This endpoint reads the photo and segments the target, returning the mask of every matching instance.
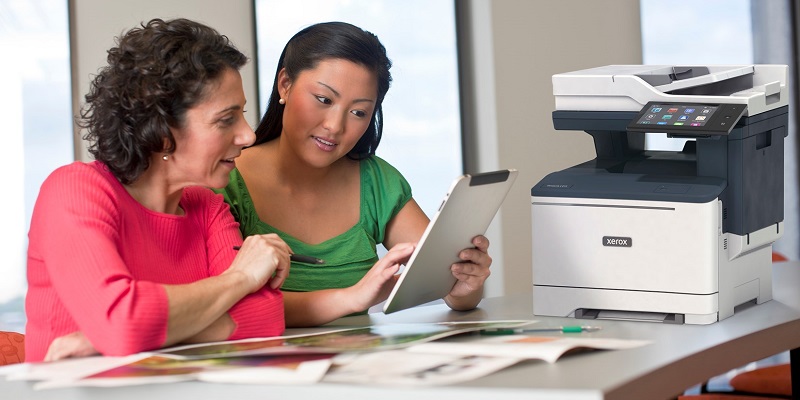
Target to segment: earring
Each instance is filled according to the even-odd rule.
[[[278,102],[279,102],[279,104],[283,105],[287,102],[282,98],[280,98]]]
[[[167,154],[166,154],[162,156],[162,160],[164,161],[168,161],[169,157]]]

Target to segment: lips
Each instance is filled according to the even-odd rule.
[[[335,146],[338,145],[334,142],[317,137],[314,137],[315,140],[327,146]]]
[[[221,160],[222,164],[223,163],[235,164],[235,158],[239,157],[237,156],[239,155],[224,159]]]
[[[319,137],[313,136],[312,136],[318,148],[326,152],[333,151],[338,144],[328,139],[324,139]]]

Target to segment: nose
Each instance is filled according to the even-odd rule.
[[[256,136],[252,128],[245,121],[242,126],[237,132],[235,136],[234,144],[238,146],[246,147],[251,145],[255,142]]]
[[[345,112],[342,111],[335,107],[334,107],[327,113],[323,122],[323,128],[330,133],[335,134],[343,131],[345,122]]]

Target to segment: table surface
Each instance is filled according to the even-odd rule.
[[[507,399],[667,399],[675,397],[687,388],[727,371],[787,350],[800,348],[800,262],[784,262],[773,265],[773,300],[737,311],[732,317],[710,325],[675,325],[647,322],[615,321],[591,321],[592,325],[603,326],[601,331],[582,334],[588,337],[647,340],[653,343],[635,349],[588,352],[565,356],[553,364],[536,360],[526,361],[485,377],[457,385],[417,388],[406,388],[322,383],[311,385],[243,385],[191,382],[112,388],[71,388],[34,391],[31,382],[0,381],[0,393],[7,399],[145,399],[151,400],[183,398],[202,399],[235,398],[239,399],[290,398],[335,400],[373,397],[382,399],[419,399],[456,400],[498,398]],[[388,315],[376,314],[344,318],[330,325],[364,325],[384,323],[534,319],[542,326],[557,326],[577,323],[574,319],[533,316],[531,292],[483,300],[478,309],[467,312],[453,312],[443,304],[420,307]]]

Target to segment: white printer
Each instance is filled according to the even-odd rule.
[[[556,108],[553,114],[554,129],[586,131],[593,137],[597,156],[592,160],[546,176],[532,188],[533,310],[536,315],[656,321],[669,323],[708,324],[730,317],[738,305],[766,302],[772,298],[771,244],[781,236],[783,225],[783,159],[788,120],[787,66],[779,65],[673,66],[656,65],[613,65],[552,76]],[[645,132],[666,133],[668,138],[690,138],[680,151],[645,151]]]

